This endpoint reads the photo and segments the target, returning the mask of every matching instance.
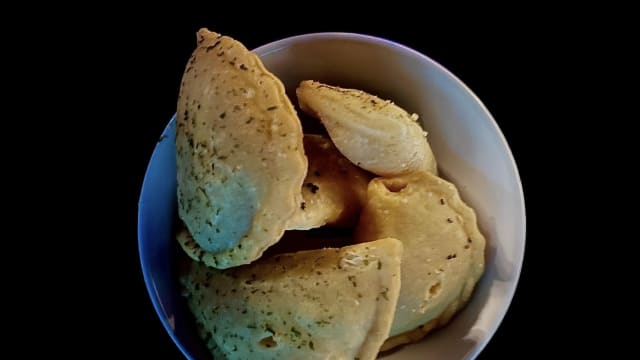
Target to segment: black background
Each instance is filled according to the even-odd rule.
[[[180,359],[182,355],[166,333],[154,311],[142,279],[137,250],[137,201],[147,163],[162,130],[175,111],[180,79],[187,60],[195,45],[195,33],[201,26],[234,37],[251,49],[284,37],[312,32],[333,31],[356,32],[388,38],[418,50],[445,66],[470,87],[492,113],[511,147],[523,181],[527,211],[527,244],[524,266],[516,295],[502,324],[479,358],[490,359],[511,356],[514,349],[526,349],[531,356],[547,354],[547,346],[557,338],[550,331],[534,337],[527,335],[531,325],[546,321],[543,309],[553,306],[554,299],[538,295],[548,286],[547,277],[555,261],[545,259],[547,251],[540,245],[542,230],[536,224],[547,215],[539,173],[547,151],[531,151],[540,147],[536,134],[555,120],[548,110],[554,106],[555,100],[546,89],[551,86],[546,75],[546,68],[567,66],[554,49],[560,44],[570,46],[571,33],[547,32],[554,20],[515,15],[502,17],[463,19],[455,12],[437,12],[378,11],[377,16],[348,14],[338,11],[301,11],[285,14],[281,11],[266,14],[242,3],[231,9],[177,9],[169,14],[158,15],[154,10],[138,11],[123,9],[109,21],[101,24],[94,40],[100,47],[93,49],[91,56],[101,57],[100,81],[117,85],[101,92],[105,104],[103,109],[109,118],[110,130],[101,134],[115,149],[101,161],[111,169],[118,169],[118,173],[104,174],[111,188],[101,198],[107,208],[119,208],[118,214],[110,214],[112,226],[102,227],[105,236],[112,237],[110,244],[99,256],[110,269],[105,278],[106,289],[95,289],[95,295],[106,299],[104,326],[116,326],[118,335],[105,331],[107,335],[97,340],[90,337],[94,347],[120,354],[135,352],[161,359]],[[244,12],[253,9],[251,19]],[[548,136],[547,145],[554,140]],[[563,326],[555,325],[556,332]]]

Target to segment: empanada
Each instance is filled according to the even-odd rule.
[[[301,124],[280,80],[267,70],[256,55],[250,52],[240,43],[231,38],[203,29],[198,32],[198,44],[185,69],[179,95],[176,128],[178,213],[201,249],[211,254],[209,265],[220,269],[248,263],[258,258],[265,249],[280,238],[289,220],[302,201],[300,191],[307,169],[307,161],[303,150]]]
[[[402,243],[390,238],[336,249],[329,248],[277,255],[261,259],[251,264],[224,270],[213,269],[194,261],[187,275],[181,278],[189,306],[202,330],[210,349],[231,359],[374,359],[389,332],[400,289],[400,263],[402,256]]]
[[[348,89],[327,85],[314,81],[302,81],[296,91],[297,97],[302,110],[321,121],[327,130],[333,142],[343,155],[356,165],[380,176],[391,176],[404,174],[417,170],[422,170],[437,174],[436,161],[426,138],[426,133],[417,122],[418,115],[409,113],[388,100],[384,100],[360,90]]]
[[[416,172],[398,177],[373,179],[368,186],[368,198],[356,230],[356,241],[365,242],[385,237],[395,237],[404,244],[404,252],[402,263],[402,286],[391,332],[392,337],[415,329],[441,316],[450,305],[457,302],[456,310],[462,307],[470,297],[474,287],[484,270],[484,259],[485,239],[478,228],[474,211],[462,201],[454,185],[430,173]],[[394,340],[398,346],[403,337]],[[409,342],[411,337],[404,337]]]
[[[372,176],[354,165],[339,152],[328,137],[320,135],[305,134],[303,140],[306,155],[308,159],[308,171],[302,187],[303,202],[289,222],[288,229],[307,230],[325,225],[340,226],[354,226],[357,222],[360,211],[366,199],[367,184]]]

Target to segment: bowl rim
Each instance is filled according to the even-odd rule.
[[[519,260],[516,264],[513,281],[506,294],[504,306],[498,310],[485,334],[468,355],[472,358],[476,358],[491,340],[502,323],[509,309],[518,286],[523,265],[526,245],[526,215],[524,191],[518,167],[510,147],[502,131],[489,110],[480,99],[463,81],[441,64],[422,53],[407,46],[391,40],[376,36],[350,32],[313,32],[279,39],[257,47],[251,51],[262,57],[290,46],[292,43],[305,42],[312,40],[355,40],[394,48],[421,61],[429,63],[449,78],[480,107],[499,138],[506,151],[511,167],[512,174],[517,182],[517,195],[521,205],[517,214],[522,220],[522,233],[520,238],[513,240],[520,240],[522,244],[521,248],[516,254]],[[192,357],[178,338],[168,321],[163,315],[162,305],[158,295],[153,287],[147,261],[143,255],[143,247],[142,234],[140,226],[142,218],[141,204],[144,196],[149,173],[158,145],[157,143],[153,151],[146,169],[138,203],[138,224],[137,228],[139,257],[145,286],[150,297],[155,311],[163,326],[174,343],[187,358]],[[168,131],[175,120],[175,112],[162,132],[163,135]]]

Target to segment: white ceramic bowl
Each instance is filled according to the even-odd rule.
[[[506,141],[491,115],[478,98],[455,76],[428,57],[402,45],[387,40],[364,35],[343,33],[320,33],[293,37],[274,42],[255,49],[267,68],[283,81],[290,96],[300,80],[312,79],[342,86],[362,89],[392,100],[410,112],[418,113],[438,162],[442,176],[457,184],[463,199],[476,209],[480,227],[487,238],[487,267],[471,302],[448,326],[430,335],[426,339],[385,356],[387,360],[432,359],[473,359],[488,342],[507,311],[518,281],[524,253],[525,237],[525,213],[523,193],[516,165]],[[174,253],[173,222],[176,206],[176,184],[174,122],[172,118],[153,154],[145,178],[139,204],[139,248],[144,278],[156,311],[171,337],[188,358],[202,358],[206,355],[193,327],[190,315],[180,297],[173,266]]]

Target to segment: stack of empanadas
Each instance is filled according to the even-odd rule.
[[[179,96],[176,135],[179,216],[185,227],[177,233],[178,243],[191,260],[189,270],[181,276],[184,292],[203,338],[214,357],[233,359],[373,359],[381,351],[422,338],[429,330],[445,324],[468,301],[484,269],[485,239],[478,229],[474,211],[462,201],[454,185],[438,177],[436,161],[417,118],[391,102],[359,90],[345,89],[312,81],[302,81],[296,92],[301,110],[322,122],[329,136],[303,133],[302,125],[281,81],[264,67],[259,58],[234,39],[204,30],[198,31],[198,45],[185,69]],[[321,240],[313,250],[262,255],[290,230],[310,230],[322,227],[353,228],[353,244],[338,248],[325,248]]]

